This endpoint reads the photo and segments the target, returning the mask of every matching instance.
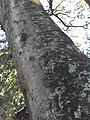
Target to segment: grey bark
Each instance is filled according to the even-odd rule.
[[[3,25],[6,33],[10,48],[12,52],[13,58],[15,62],[18,73],[20,83],[23,89],[26,100],[27,105],[30,110],[30,120],[90,120],[90,59],[80,52],[74,45],[70,38],[60,30],[50,18],[48,14],[46,13],[41,5],[35,1],[33,2],[30,0],[3,0],[1,7],[1,22]]]
[[[0,108],[0,120],[6,120],[5,114],[5,110],[4,110]]]

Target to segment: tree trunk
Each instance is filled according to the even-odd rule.
[[[90,60],[76,48],[70,38],[60,30],[50,18],[48,14],[44,10],[42,6],[39,3],[33,2],[30,0],[2,0],[1,7],[1,23],[3,24],[11,51],[12,51],[13,58],[15,62],[18,73],[20,83],[23,89],[25,97],[27,102],[26,102],[30,110],[30,120],[89,120],[90,118],[90,64]]]
[[[85,0],[88,5],[90,6],[90,0]]]

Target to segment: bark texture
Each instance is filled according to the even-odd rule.
[[[23,89],[24,93],[28,106],[30,110],[30,120],[90,120],[90,60],[75,47],[73,43],[68,36],[63,33],[53,22],[50,18],[48,14],[46,13],[41,5],[31,1],[32,0],[3,0],[1,6],[1,10],[4,10],[1,13],[1,21],[5,29],[10,48],[11,49],[18,73],[20,83]]]
[[[5,111],[3,111],[0,107],[0,120],[6,120],[5,115]]]

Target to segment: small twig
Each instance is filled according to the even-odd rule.
[[[56,6],[55,10],[54,8],[54,14],[57,10],[57,9],[63,1],[63,0]]]
[[[84,29],[88,29],[87,28],[90,23],[90,22],[89,22],[84,25],[80,25],[76,26],[78,25],[73,25],[70,23],[72,25],[69,25],[65,24],[63,20],[62,19],[58,17],[59,16],[54,14],[54,16],[56,16],[63,24],[65,26],[68,28],[69,27],[83,27]],[[70,20],[70,22],[71,22],[71,21]]]
[[[72,17],[64,13],[60,12],[56,14],[53,15],[57,15],[61,14],[66,16],[70,18],[72,18]]]

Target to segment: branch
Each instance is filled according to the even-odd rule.
[[[76,26],[71,24],[71,20],[69,23],[72,25],[69,25],[65,24],[63,20],[60,18],[59,18],[57,14],[52,14],[55,16],[63,23],[63,25],[67,27],[67,28],[70,27],[81,27],[85,29],[87,29],[89,24],[90,24],[90,22],[88,22],[84,25]]]
[[[53,5],[53,0],[48,0],[50,12],[51,16],[53,13],[53,8],[51,7],[53,7],[52,3]]]
[[[56,14],[52,14],[56,16],[57,15],[61,14],[66,16],[70,18],[73,18],[65,13],[59,12]],[[60,10],[59,9],[59,11],[60,11]]]
[[[56,6],[56,8],[54,10],[54,14],[56,12],[58,7],[60,6],[63,1],[63,0]]]
[[[55,14],[58,10],[57,9],[63,1],[64,0],[60,0],[62,1],[55,7],[55,9],[52,8],[53,2],[53,0],[48,0],[49,3],[50,15],[54,15],[56,17],[62,22],[64,26],[69,27],[81,27],[85,29],[87,29],[89,24],[90,24],[90,22],[86,22],[86,24],[82,25],[73,25],[70,20],[69,24],[70,22],[70,25],[68,25],[65,23],[64,22],[58,15],[61,14],[66,16],[70,18],[72,18],[72,17],[64,13],[60,12],[56,14]],[[90,5],[90,0],[85,0],[89,5]],[[80,0],[79,2],[81,2]],[[83,10],[82,9],[82,11],[83,11]],[[73,21],[73,20],[72,19],[72,21]]]

